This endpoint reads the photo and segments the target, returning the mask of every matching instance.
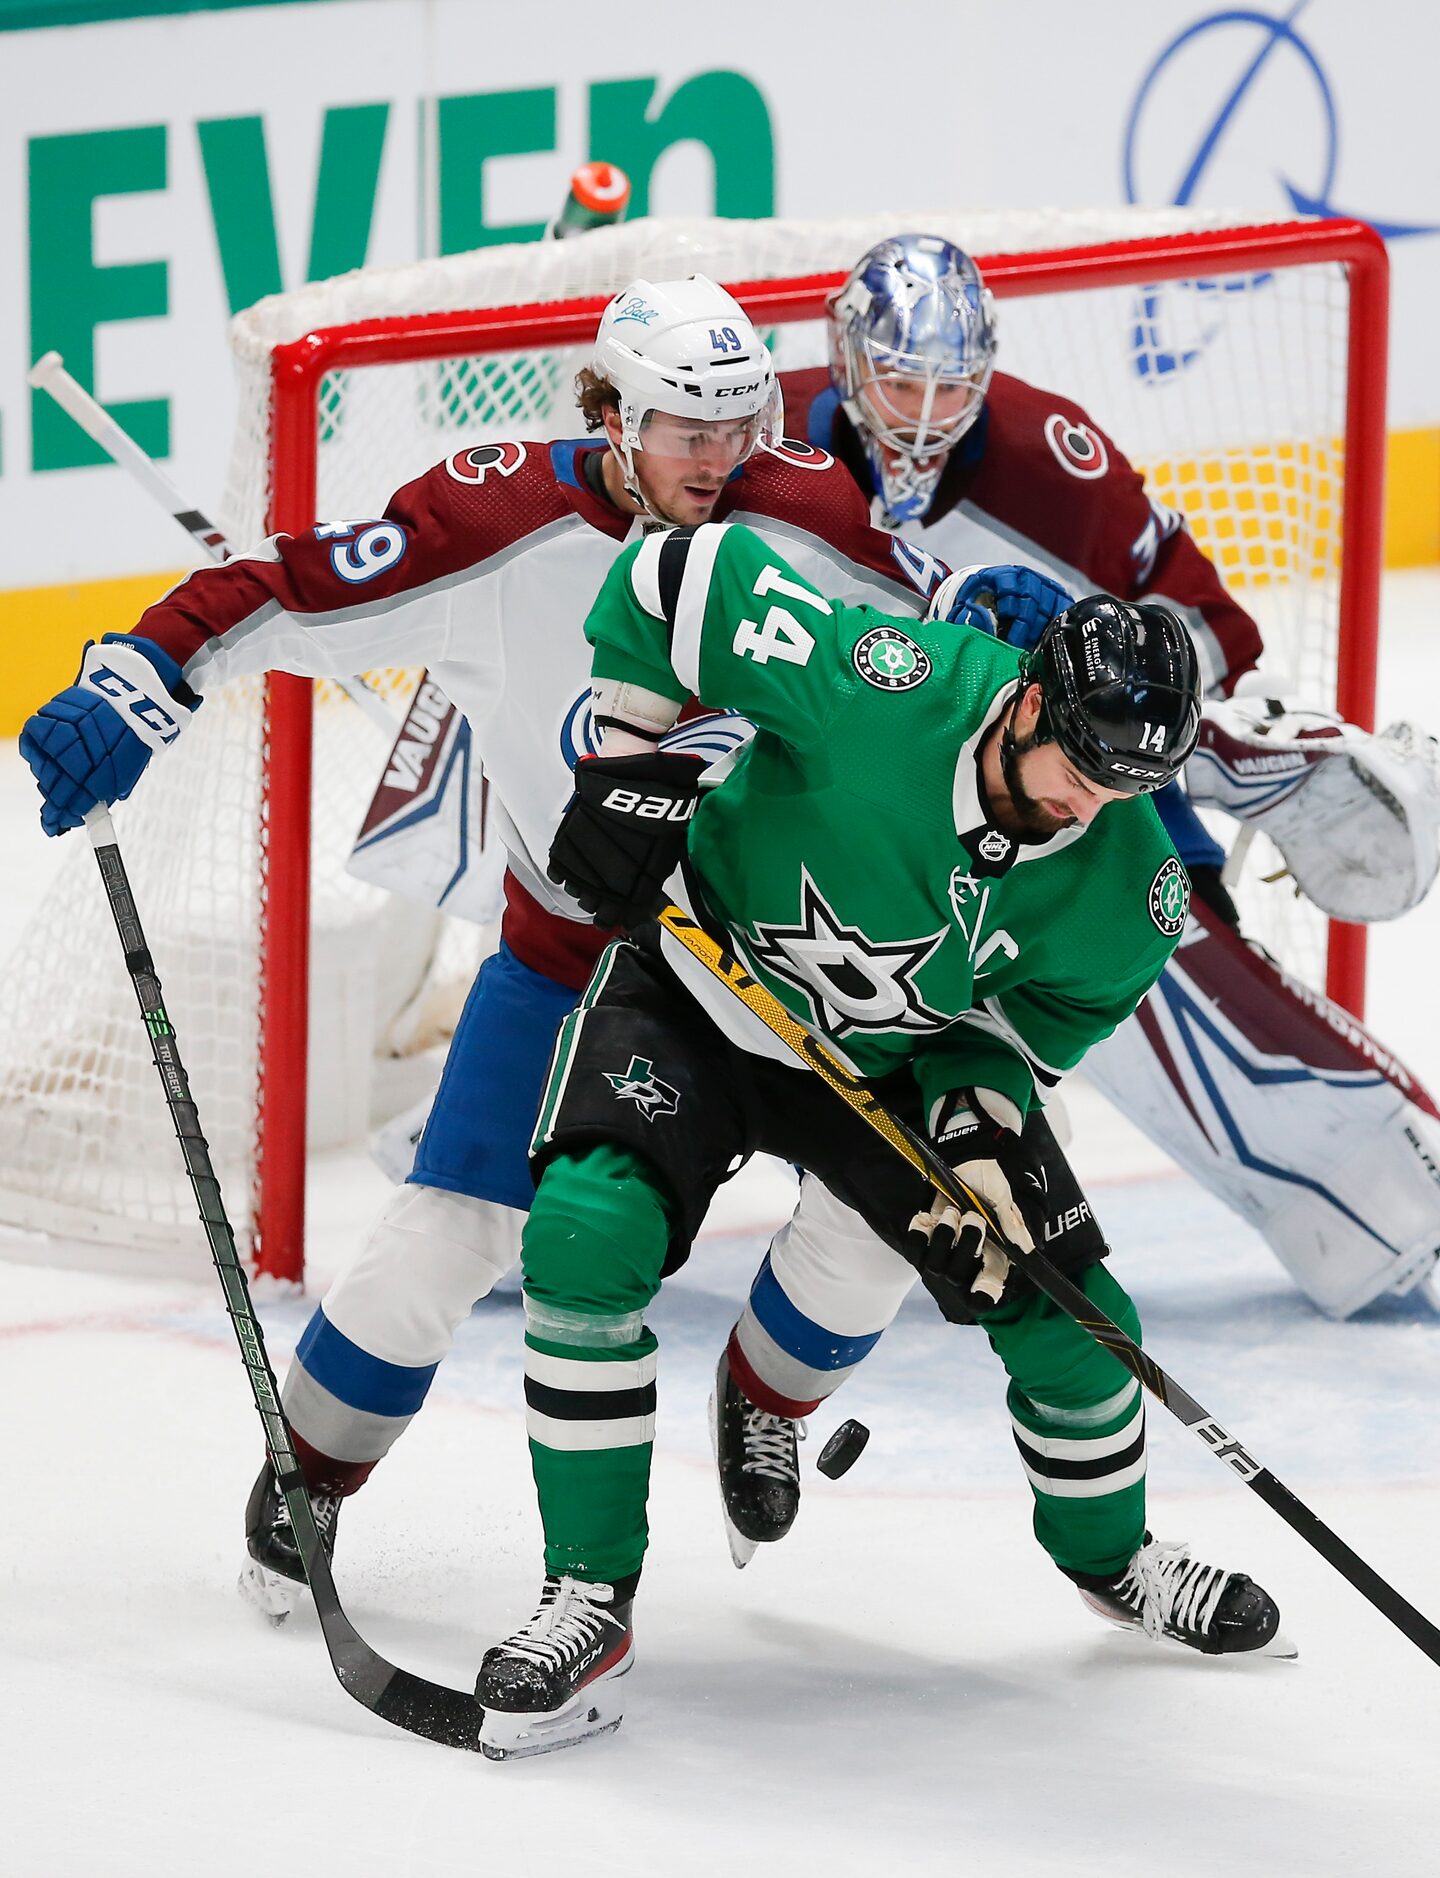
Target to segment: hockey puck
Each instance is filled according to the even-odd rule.
[[[850,1469],[863,1451],[870,1437],[870,1430],[858,1420],[850,1419],[840,1425],[825,1443],[817,1458],[816,1465],[820,1472],[831,1479],[838,1479]]]

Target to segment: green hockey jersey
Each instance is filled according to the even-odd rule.
[[[759,728],[727,777],[704,796],[689,830],[689,863],[709,915],[723,923],[744,965],[861,1074],[874,1078],[910,1061],[928,1105],[955,1086],[993,1087],[1025,1110],[1132,1011],[1166,964],[1185,922],[1189,884],[1151,801],[1141,796],[1108,803],[1086,829],[1068,828],[1040,843],[1017,843],[993,823],[981,781],[979,750],[1019,685],[1019,653],[969,627],[901,619],[824,598],[748,528],[722,523],[653,535],[618,557],[586,622],[595,679],[632,684],[677,701],[693,694],[745,713]],[[683,979],[728,1035],[763,1049],[737,1019],[738,1003],[687,959],[671,955]]]

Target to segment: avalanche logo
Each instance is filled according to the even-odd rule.
[[[446,470],[452,478],[463,483],[476,484],[482,483],[492,470],[502,477],[510,477],[523,464],[526,454],[524,446],[512,441],[474,447],[461,451],[447,461]]]
[[[653,1061],[632,1055],[628,1070],[619,1073],[601,1072],[614,1091],[616,1099],[633,1101],[645,1119],[651,1123],[657,1116],[677,1113],[679,1104],[679,1092],[675,1087],[655,1077]]]
[[[1088,424],[1071,419],[1057,412],[1047,418],[1044,425],[1045,439],[1060,465],[1067,473],[1081,480],[1095,480],[1104,476],[1109,468],[1108,452],[1103,438]]]
[[[793,925],[758,923],[753,928],[753,955],[756,961],[800,992],[809,1004],[814,1024],[836,1039],[853,1032],[891,1031],[926,1032],[942,1029],[949,1020],[925,1003],[915,983],[916,976],[947,935],[948,927],[925,938],[873,943],[860,928],[844,923],[827,903],[807,870],[801,867],[800,921]]]
[[[1148,900],[1150,916],[1158,929],[1169,938],[1182,932],[1189,908],[1189,882],[1180,863],[1173,855],[1165,860],[1151,884]]]

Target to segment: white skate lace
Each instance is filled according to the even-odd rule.
[[[755,1474],[790,1483],[797,1482],[799,1477],[794,1445],[796,1439],[806,1439],[808,1428],[806,1421],[793,1421],[756,1408],[745,1410],[744,1429],[745,1458],[740,1472]]]
[[[1138,1612],[1147,1636],[1159,1639],[1168,1627],[1205,1635],[1232,1573],[1190,1558],[1186,1542],[1150,1542],[1137,1551],[1114,1594]]]
[[[623,1623],[604,1607],[612,1601],[614,1593],[611,1585],[582,1583],[565,1576],[546,1586],[536,1614],[504,1643],[506,1651],[546,1667],[561,1667],[590,1646],[598,1636],[600,1623],[606,1623],[623,1633]]]

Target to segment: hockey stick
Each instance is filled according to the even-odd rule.
[[[824,1081],[922,1175],[957,1206],[980,1215],[1015,1265],[1084,1331],[1119,1360],[1133,1377],[1433,1662],[1440,1664],[1440,1630],[1394,1589],[1292,1493],[1080,1289],[1037,1250],[1026,1251],[1006,1241],[988,1209],[928,1143],[882,1105],[865,1083],[854,1075],[716,940],[678,907],[667,904],[658,914],[660,925],[739,999],[769,1030]]]
[[[94,851],[179,1144],[246,1369],[270,1459],[294,1529],[332,1666],[344,1690],[378,1717],[413,1734],[454,1747],[478,1751],[482,1713],[473,1695],[429,1682],[386,1661],[359,1636],[341,1606],[328,1559],[316,1525],[265,1344],[189,1086],[108,810],[101,805],[85,816],[85,827]]]
[[[187,505],[163,471],[66,369],[61,353],[52,350],[38,359],[28,374],[28,383],[49,393],[56,403],[188,533],[196,545],[214,561],[222,563],[235,557],[236,552],[221,530],[200,511]],[[393,739],[398,734],[402,722],[362,678],[335,680],[348,697]]]

